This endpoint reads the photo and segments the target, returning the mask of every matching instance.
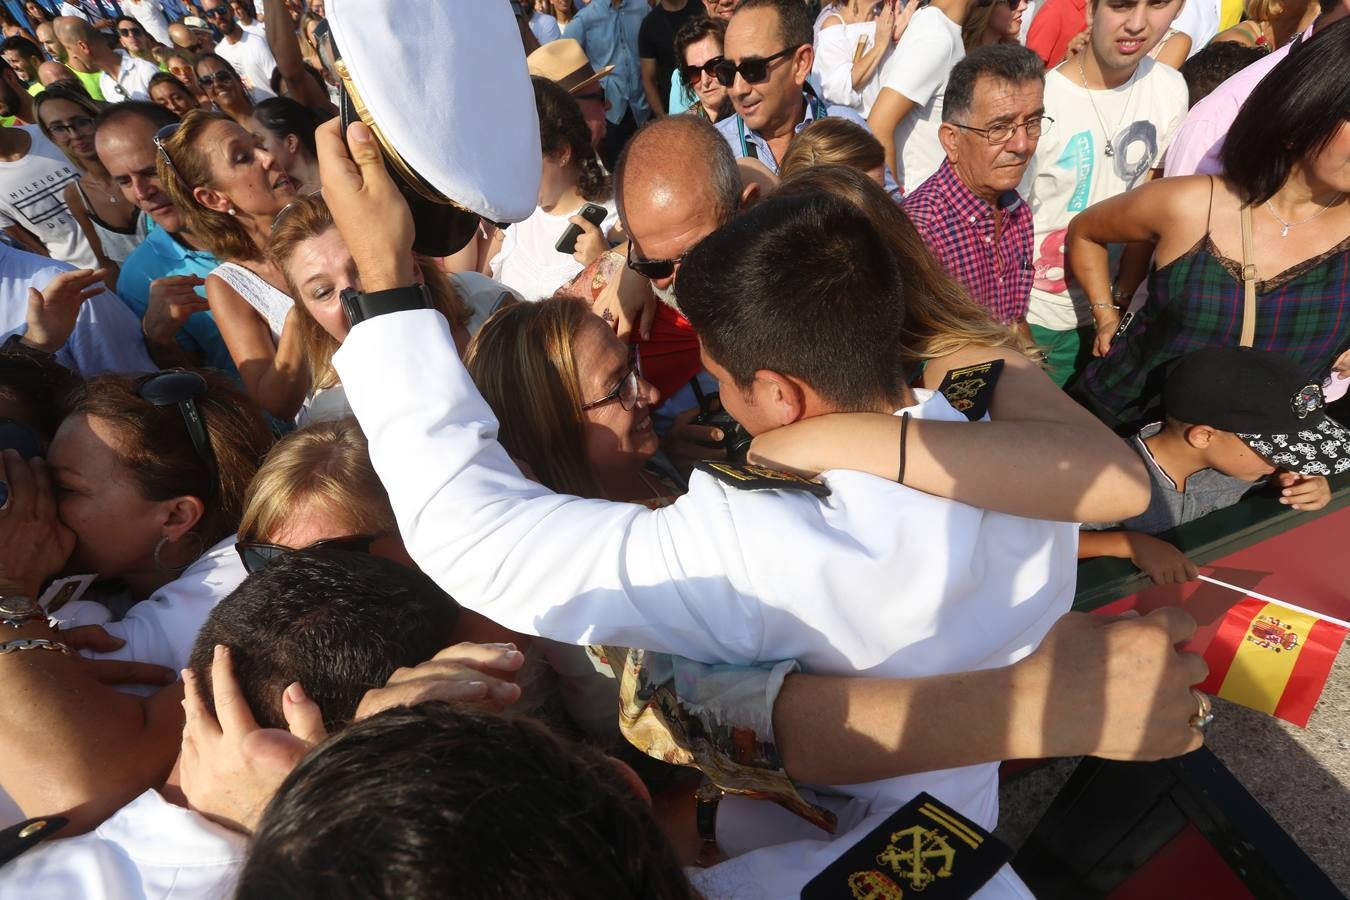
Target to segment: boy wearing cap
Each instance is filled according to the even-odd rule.
[[[1177,583],[1193,579],[1199,571],[1177,548],[1152,536],[1229,506],[1274,473],[1281,487],[1280,502],[1302,511],[1321,509],[1331,500],[1326,476],[1350,471],[1350,433],[1325,415],[1321,386],[1309,382],[1296,364],[1280,354],[1249,349],[1209,348],[1184,356],[1169,373],[1163,392],[1167,421],[1146,426],[1130,442],[1143,459],[1152,479],[1152,496],[1146,511],[1117,525],[1113,531],[1084,531],[1080,541],[1079,558],[1105,556],[1126,557],[1158,583]]]

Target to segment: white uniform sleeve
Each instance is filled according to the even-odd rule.
[[[916,15],[884,65],[881,74],[882,88],[890,88],[920,106],[928,104],[943,86],[949,73],[952,48],[950,34],[930,17]],[[943,14],[935,9],[937,15]]]
[[[605,643],[679,654],[699,661],[752,662],[758,658],[763,630],[762,613],[751,588],[725,493],[708,477],[672,507],[653,511],[640,506],[558,495],[524,477],[496,440],[498,424],[455,352],[446,320],[437,312],[423,310],[381,316],[355,326],[333,359],[351,406],[369,440],[372,461],[389,494],[407,548],[419,567],[462,604],[513,630],[570,643]]]
[[[853,89],[852,79],[853,57],[857,45],[849,40],[846,27],[842,25],[821,29],[816,42],[816,51],[813,69],[819,81],[823,98],[829,103],[858,108],[862,103],[862,93]]]

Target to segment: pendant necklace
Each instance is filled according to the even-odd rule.
[[[1276,212],[1269,200],[1265,201],[1265,206],[1270,213],[1282,226],[1281,237],[1287,237],[1290,229],[1314,220],[1341,201],[1345,195],[1343,191],[1334,199],[1307,218],[1294,222],[1287,222]]]
[[[1087,92],[1089,103],[1102,130],[1105,135],[1104,154],[1107,158],[1115,156],[1115,152],[1111,138],[1111,133],[1104,123],[1092,97],[1093,92],[1087,85],[1083,58],[1086,52],[1080,51],[1078,55],[1078,66],[1080,73],[1080,79],[1083,89]],[[1134,77],[1135,72],[1131,76],[1132,82],[1126,96],[1125,106],[1127,111],[1130,98],[1134,89],[1135,84]]]

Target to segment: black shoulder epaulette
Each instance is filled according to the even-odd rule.
[[[0,867],[17,857],[46,838],[55,834],[68,823],[68,819],[58,816],[46,817],[30,819],[0,831]]]
[[[920,794],[860,840],[804,887],[801,900],[854,900],[861,897],[894,900],[909,896],[922,896],[923,900],[960,900],[971,897],[1013,856],[1010,849],[983,829],[925,792]]]
[[[702,461],[695,466],[696,470],[702,471],[724,483],[739,490],[791,490],[804,491],[823,498],[829,496],[831,490],[820,481],[806,478],[790,473],[744,463]]]
[[[1005,364],[1001,358],[989,362],[952,370],[947,373],[938,390],[956,410],[962,413],[971,421],[977,421],[988,413],[994,390]]]

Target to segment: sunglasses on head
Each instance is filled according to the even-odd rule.
[[[158,129],[152,139],[156,150],[176,179],[186,185],[186,181],[177,169],[165,144],[177,131],[181,123],[175,122]]]
[[[682,262],[687,253],[671,259],[644,259],[637,256],[634,244],[630,241],[627,255],[626,266],[632,271],[648,279],[665,279],[673,276],[676,266]]]
[[[373,543],[378,540],[379,536],[356,535],[339,538],[321,540],[303,548],[291,548],[269,543],[240,541],[235,544],[235,548],[247,573],[252,574],[285,555],[292,552],[329,549],[368,554]]]
[[[745,59],[739,65],[724,58],[717,59],[712,73],[723,87],[731,87],[738,73],[749,84],[759,84],[767,79],[769,69],[772,63],[795,52],[799,48],[793,45],[767,57]]]
[[[701,65],[684,65],[680,67],[681,76],[685,85],[690,86],[696,85],[703,74],[716,79],[716,68],[725,61],[721,55],[710,59]]]
[[[206,88],[210,88],[214,84],[226,84],[236,81],[235,75],[229,71],[221,69],[214,74],[204,74],[197,77],[198,82]]]
[[[204,378],[198,373],[180,369],[173,369],[145,375],[136,382],[136,393],[140,398],[157,407],[175,406],[179,409],[195,451],[210,473],[210,493],[214,493],[214,489],[217,478],[217,469],[203,415],[196,399],[207,394],[208,386]]]

